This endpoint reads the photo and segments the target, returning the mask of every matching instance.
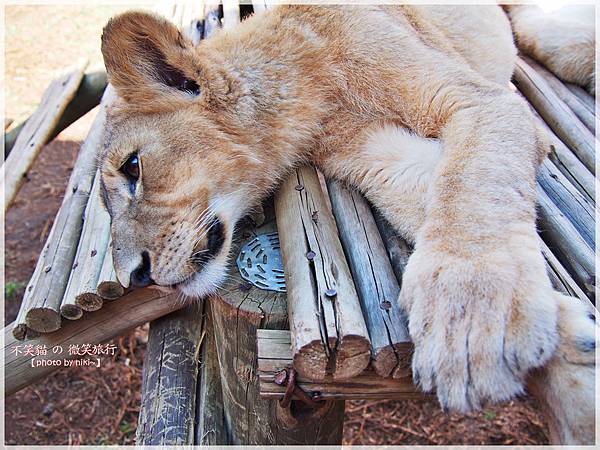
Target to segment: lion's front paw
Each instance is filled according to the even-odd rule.
[[[556,347],[558,338],[556,323],[557,309],[541,255],[537,251],[495,253],[476,258],[463,258],[419,247],[409,260],[399,300],[409,314],[409,330],[414,343],[413,370],[414,380],[426,391],[436,389],[438,398],[443,408],[465,411],[478,408],[487,401],[503,401],[523,392],[523,383],[528,370],[542,365],[550,358]]]

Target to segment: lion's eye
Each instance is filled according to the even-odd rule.
[[[135,191],[135,187],[140,175],[140,170],[139,157],[137,153],[132,153],[125,162],[120,169],[120,170],[127,178],[129,182],[131,191],[133,192]]]

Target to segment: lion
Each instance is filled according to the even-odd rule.
[[[548,148],[525,101],[508,88],[517,53],[509,16],[516,22],[515,35],[557,75],[591,88],[594,73],[576,77],[562,58],[534,43],[545,37],[523,19],[531,10],[494,6],[294,6],[278,6],[194,46],[166,19],[143,12],[127,12],[110,20],[102,35],[102,52],[109,77],[121,100],[109,111],[106,147],[100,159],[102,195],[110,216],[115,268],[122,285],[145,286],[152,283],[176,289],[194,299],[210,294],[223,282],[235,224],[276,188],[280,179],[301,163],[312,163],[326,175],[358,188],[416,249],[408,261],[399,300],[408,315],[410,334],[414,344],[413,379],[425,392],[434,390],[443,408],[466,412],[490,402],[501,402],[524,393],[529,374],[537,373],[532,384],[558,415],[554,420],[557,439],[572,442],[593,441],[593,399],[565,377],[567,370],[589,383],[594,361],[576,342],[595,343],[593,324],[582,329],[565,325],[589,320],[585,307],[573,306],[552,288],[538,242],[535,223],[536,171]],[[560,408],[561,394],[582,400],[576,412]],[[552,388],[534,383],[544,377],[553,380]],[[583,352],[583,366],[576,358]]]

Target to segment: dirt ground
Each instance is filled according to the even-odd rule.
[[[38,444],[133,444],[140,402],[141,370],[147,339],[147,326],[135,330],[114,342],[118,349],[114,357],[105,359],[100,368],[74,368],[58,370],[41,382],[29,387],[6,399],[5,427],[7,444],[33,445]],[[546,429],[532,400],[516,400],[505,405],[493,407],[466,416],[444,414],[435,402],[359,401],[347,402],[344,443],[357,445],[426,444],[547,444]],[[82,55],[92,59],[92,65],[100,62],[99,37],[101,28],[108,18],[124,7],[86,6],[8,6],[6,10],[6,116],[16,119],[16,124],[32,112],[55,72]],[[5,323],[13,320],[19,307],[25,285],[30,277],[61,200],[76,154],[96,112],[92,112],[63,132],[45,148],[33,167],[14,204],[6,215],[5,245]]]

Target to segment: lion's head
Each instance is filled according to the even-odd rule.
[[[120,98],[108,112],[106,146],[100,160],[102,194],[105,205],[110,214],[114,261],[119,280],[125,285],[143,286],[153,283],[165,286],[177,286],[185,295],[197,297],[209,293],[223,279],[235,222],[260,199],[259,192],[266,187],[246,182],[240,174],[257,170],[250,149],[253,143],[240,116],[248,112],[238,99],[242,88],[226,64],[208,49],[193,47],[172,24],[156,16],[138,12],[130,12],[112,19],[105,28],[102,38],[102,52],[110,80]]]

